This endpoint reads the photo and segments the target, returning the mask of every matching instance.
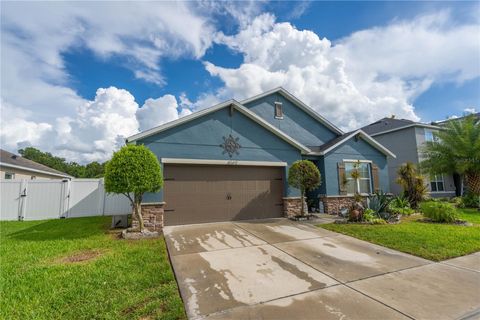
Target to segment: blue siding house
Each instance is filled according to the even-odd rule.
[[[144,206],[152,206],[164,211],[163,218],[166,225],[291,216],[299,213],[301,206],[298,190],[289,186],[287,182],[288,167],[297,160],[308,159],[317,164],[322,176],[322,184],[308,195],[310,205],[328,213],[335,213],[350,204],[355,193],[367,195],[377,190],[389,191],[387,158],[396,156],[360,129],[346,134],[284,89],[277,88],[243,101],[230,100],[135,135],[127,139],[127,143],[144,144],[156,154],[162,166],[165,182],[163,190],[158,193],[145,195]],[[349,174],[355,167],[360,171],[360,178],[355,181]]]

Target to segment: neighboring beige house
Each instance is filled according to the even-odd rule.
[[[17,179],[15,180],[27,179],[31,180],[38,179],[71,179],[72,177],[62,172],[58,171],[46,166],[24,158],[20,156],[1,149],[0,150],[0,180],[10,180]]]

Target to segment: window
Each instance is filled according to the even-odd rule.
[[[15,178],[15,174],[14,173],[10,173],[6,172],[5,175],[5,179],[13,179]]]
[[[441,175],[434,175],[430,177],[430,184],[431,192],[440,192],[444,191],[444,180],[443,175],[439,174]]]
[[[432,130],[426,129],[425,130],[425,141],[433,142],[437,140],[436,139],[434,135]]]
[[[371,193],[371,172],[370,163],[364,162],[345,162],[345,175],[347,182],[346,186],[347,194],[355,194],[356,192],[361,193],[367,194]],[[358,179],[353,179],[352,174],[355,170],[358,171]]]
[[[430,130],[425,129],[425,141],[428,141],[433,142],[434,140],[433,136],[433,132]]]
[[[275,118],[279,119],[283,119],[283,115],[282,104],[281,102],[275,102]]]

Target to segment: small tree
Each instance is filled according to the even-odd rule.
[[[321,181],[321,176],[319,171],[315,164],[308,160],[300,160],[293,163],[289,170],[288,177],[288,183],[293,187],[300,189],[301,195],[301,215],[304,215],[304,205],[305,191],[312,190],[320,185]]]
[[[115,152],[111,160],[107,162],[105,169],[105,188],[107,192],[123,194],[129,199],[134,210],[134,217],[138,218],[140,231],[144,232],[144,223],[141,208],[142,197],[145,192],[158,192],[163,185],[163,181],[161,169],[159,162],[155,155],[146,147],[142,145],[128,145],[121,148],[119,151]]]
[[[408,162],[399,167],[397,172],[398,176],[397,183],[401,185],[403,189],[403,194],[408,200],[412,208],[417,209],[420,201],[424,199],[427,192],[427,187],[424,181],[423,177],[419,172],[413,163]]]

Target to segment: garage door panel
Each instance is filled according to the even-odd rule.
[[[277,167],[265,167],[178,165],[168,164],[164,167],[166,179],[164,193],[166,203],[165,224],[169,225],[252,219],[278,217],[282,216],[283,210],[282,204],[283,188],[283,168]]]

